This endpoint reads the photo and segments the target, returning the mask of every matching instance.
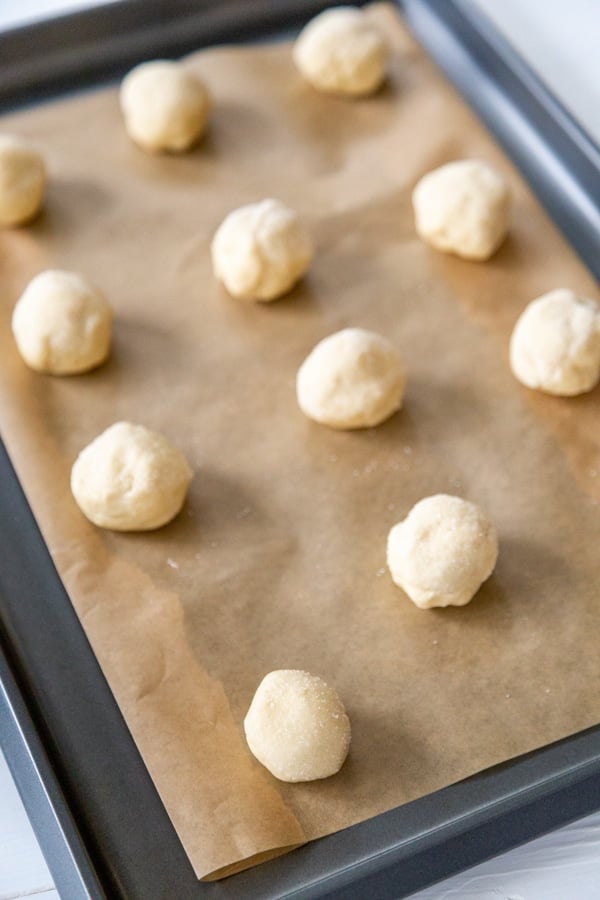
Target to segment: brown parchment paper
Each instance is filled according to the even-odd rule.
[[[133,147],[123,132],[115,90],[103,90],[8,116],[0,127],[32,137],[47,155],[51,177],[45,213],[29,228],[0,233],[0,428],[72,601],[198,876],[221,876],[302,842],[357,822],[599,721],[600,389],[568,401],[523,390],[508,372],[507,343],[515,319],[529,299],[560,285],[597,297],[596,286],[497,147],[405,32],[391,9],[377,8],[395,48],[390,81],[376,97],[355,103],[318,95],[300,80],[286,45],[201,52],[188,63],[208,81],[214,98],[210,133],[189,157],[150,157]],[[119,418],[161,430],[185,452],[196,473],[185,509],[172,524],[154,533],[122,535],[97,530],[82,517],[69,493],[70,466],[82,446]],[[498,526],[501,547],[497,570],[468,607],[420,611],[392,584],[385,568],[386,533],[421,497],[444,490],[481,503]],[[290,667],[306,668],[337,686],[354,726],[351,753],[339,775],[323,782],[287,786],[273,779],[247,752],[241,724],[255,688],[269,670]],[[319,338],[350,324],[386,333],[404,353],[409,374],[405,408],[379,429],[336,433],[306,420],[295,406],[296,368]],[[109,363],[89,375],[54,379],[27,370],[9,333],[12,307],[31,276],[48,267],[79,270],[104,290],[116,310],[114,349]],[[267,196],[277,196],[303,213],[315,235],[317,254],[309,276],[289,297],[271,305],[249,305],[230,299],[211,277],[210,236],[230,209]],[[464,155],[487,158],[507,175],[514,193],[511,235],[492,261],[479,265],[436,253],[414,237],[410,189],[426,170]]]

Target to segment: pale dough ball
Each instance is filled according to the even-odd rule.
[[[424,498],[413,507],[406,519],[393,527],[388,536],[387,561],[394,582],[404,590],[419,608],[444,607],[449,605],[462,606],[470,601],[482,583],[491,575],[497,559],[498,545],[494,526],[476,505],[457,497],[442,494]]]
[[[319,677],[300,670],[278,670],[268,674],[259,685],[244,721],[245,734],[251,752],[276,778],[288,782],[310,781],[328,777],[339,771],[348,753],[351,737],[350,722],[337,692]]]
[[[144,531],[158,528],[173,519],[182,507],[193,473],[182,453],[163,436],[144,427],[126,422],[118,422],[107,429],[81,451],[72,468],[71,487],[75,500],[88,519],[100,527],[118,531]]]
[[[140,64],[128,73],[121,85],[120,100],[127,132],[134,142],[144,149],[153,152],[185,152],[200,138],[206,127],[210,105],[208,93],[203,83],[192,73],[177,62],[158,60]]]
[[[516,378],[526,386],[561,396],[573,396],[590,390],[600,381],[600,305],[593,300],[578,296],[569,289],[557,289],[546,294],[530,303],[518,319],[513,331],[510,343],[510,366]]]
[[[502,175],[486,163],[476,160],[462,160],[444,165],[422,177],[415,187],[412,197],[416,229],[421,238],[437,249],[471,260],[486,260],[495,252],[505,237],[509,223],[510,199],[508,186]]]
[[[384,35],[374,22],[362,11],[353,7],[339,7],[324,11],[311,20],[300,33],[293,48],[294,61],[305,79],[317,89],[324,92],[350,96],[361,96],[370,94],[377,90],[385,78],[389,51]]]
[[[26,141],[13,135],[0,135],[0,225],[11,226],[23,224],[33,218],[39,210],[42,204],[46,183],[46,169],[42,156]]]
[[[405,369],[398,351],[385,337],[361,328],[347,328],[326,338],[316,345],[299,369],[297,377],[297,398],[301,409],[310,418],[320,423],[339,429],[351,429],[375,426],[391,416],[401,406],[405,385]]]
[[[101,364],[110,352],[112,310],[103,295],[78,274],[50,269],[38,275],[29,284],[15,306],[12,319],[13,332],[19,350],[26,363],[35,370],[56,375],[74,374],[87,371]]]
[[[233,297],[263,301],[271,301],[288,292],[307,271],[313,256],[313,247],[310,235],[294,210],[288,208],[276,199],[268,199],[241,207],[228,215],[215,233],[211,248],[213,269],[216,277]]]

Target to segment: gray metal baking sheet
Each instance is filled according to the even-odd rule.
[[[272,862],[213,884],[198,882],[110,692],[58,576],[4,449],[0,446],[0,537],[3,550],[0,571],[0,739],[63,900],[106,897],[133,900],[224,900],[228,898],[398,898],[600,807],[600,728],[594,728],[316,842]],[[504,42],[460,0],[406,0],[400,5],[411,29],[451,80],[458,86],[522,170],[564,233],[596,275],[600,275],[599,151]],[[297,27],[328,4],[314,0],[227,0],[223,2],[131,0],[21,28],[0,36],[0,111],[115,78],[144,57],[177,55],[208,44],[274,37]]]

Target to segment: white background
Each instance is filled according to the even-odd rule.
[[[525,55],[557,95],[600,144],[600,0],[469,0],[488,13],[499,27]],[[415,895],[413,900],[600,900],[600,812],[476,867]],[[54,900],[58,897],[4,759],[0,752],[0,900],[20,898]],[[90,0],[0,0],[0,29],[55,12],[91,5]]]

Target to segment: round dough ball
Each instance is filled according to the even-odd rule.
[[[412,197],[416,229],[422,239],[437,249],[471,260],[486,260],[496,251],[505,237],[509,224],[510,198],[508,186],[502,175],[486,163],[476,160],[463,160],[444,165],[422,177],[415,187]]]
[[[202,82],[192,73],[177,62],[158,60],[140,64],[128,73],[121,84],[120,101],[127,132],[134,142],[144,149],[153,152],[183,152],[189,149],[202,135],[206,127],[210,105],[208,92]]]
[[[513,331],[510,343],[510,364],[515,377],[526,386],[561,396],[573,396],[590,390],[600,381],[600,305],[591,299],[577,296],[573,291],[566,289],[557,289],[542,296],[529,304],[518,319]]]
[[[78,274],[50,269],[38,275],[29,284],[15,306],[12,319],[12,328],[19,351],[27,364],[35,370],[56,375],[65,375],[85,372],[101,364],[109,354],[111,335],[112,311],[103,295]]]
[[[293,48],[294,61],[305,79],[318,90],[329,93],[350,96],[363,96],[375,92],[385,78],[389,51],[384,35],[372,19],[359,9],[352,7],[337,7],[323,12],[311,20],[300,33]]]
[[[228,215],[215,233],[211,248],[214,273],[233,297],[271,302],[288,292],[307,271],[313,256],[313,249],[311,237],[294,210],[288,208],[276,199],[267,199],[260,202],[243,206]]]
[[[339,771],[348,753],[351,737],[350,723],[338,694],[319,677],[300,670],[278,670],[268,674],[259,685],[244,721],[245,734],[251,752],[276,778],[288,782],[310,781],[328,777]]]
[[[42,157],[29,142],[12,135],[0,135],[0,225],[11,226],[23,224],[33,218],[39,210],[42,204],[46,183],[46,168]]]
[[[492,573],[497,559],[498,545],[494,526],[476,505],[457,497],[441,494],[422,499],[413,507],[406,519],[393,527],[388,536],[387,561],[394,582],[404,590],[419,608],[444,607],[449,605],[462,606],[469,602],[482,584]]]
[[[163,436],[144,427],[126,422],[118,422],[107,429],[82,450],[73,466],[71,476],[71,490],[77,503],[87,518],[98,526],[117,531],[144,531],[158,528],[173,519],[182,508],[193,473],[182,453]]]
[[[405,385],[405,370],[398,351],[385,337],[361,328],[347,328],[324,339],[315,347],[300,367],[297,377],[297,398],[301,409],[309,418],[337,429],[351,429],[375,426],[391,416],[401,406]]]

